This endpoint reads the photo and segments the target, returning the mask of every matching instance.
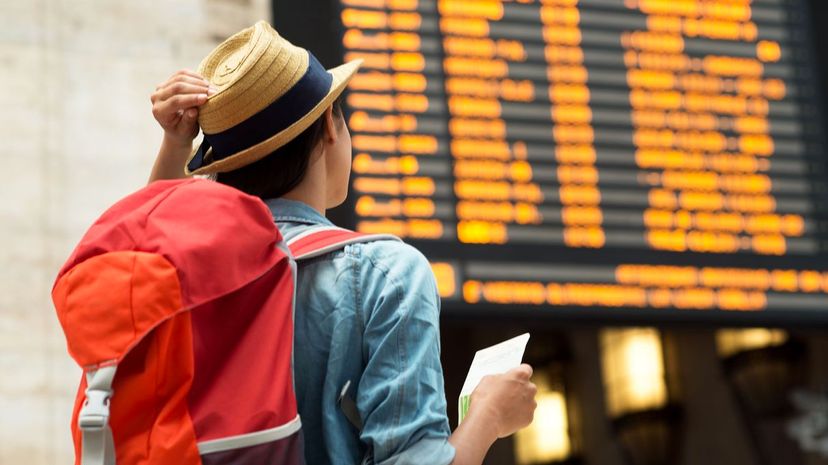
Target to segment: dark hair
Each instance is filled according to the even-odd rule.
[[[236,170],[220,173],[216,177],[217,181],[240,190],[248,194],[265,199],[281,197],[296,187],[304,178],[308,166],[311,153],[322,140],[324,136],[324,113],[300,134],[281,147],[259,160]],[[342,117],[341,100],[341,95],[332,103],[334,119]]]

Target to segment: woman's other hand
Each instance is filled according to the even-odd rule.
[[[533,370],[528,364],[524,364],[503,374],[486,376],[481,381],[471,395],[471,403],[469,415],[473,414],[475,410],[489,418],[498,438],[507,437],[520,429],[529,425],[532,421],[537,404],[535,400],[537,388],[530,380]]]
[[[467,416],[450,437],[449,442],[454,446],[456,454],[451,465],[481,465],[490,446],[499,438],[507,437],[532,422],[537,404],[535,400],[537,388],[530,380],[533,370],[529,365],[524,364],[503,374],[484,376],[471,395],[471,402]]]

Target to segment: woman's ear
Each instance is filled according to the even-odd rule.
[[[323,115],[325,120],[324,124],[325,136],[325,142],[332,144],[336,142],[337,136],[337,130],[336,123],[335,119],[333,115],[333,106],[329,106],[325,111]]]

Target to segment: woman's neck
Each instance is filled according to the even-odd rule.
[[[318,211],[324,216],[327,208],[327,185],[325,161],[324,151],[319,148],[310,155],[309,164],[302,180],[296,187],[282,197],[291,200],[303,202]]]

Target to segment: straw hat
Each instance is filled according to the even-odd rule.
[[[313,123],[333,102],[341,93],[362,62],[357,59],[327,71],[306,49],[295,46],[280,36],[266,21],[260,21],[251,27],[243,30],[223,42],[204,59],[199,68],[200,74],[219,90],[200,107],[198,121],[204,135],[204,141],[192,154],[185,167],[186,174],[209,174],[234,170],[259,160],[290,141]]]

